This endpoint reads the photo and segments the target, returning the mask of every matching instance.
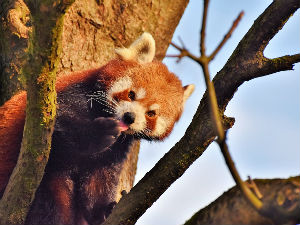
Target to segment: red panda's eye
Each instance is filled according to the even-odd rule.
[[[151,110],[146,113],[148,117],[154,117],[156,114],[157,113],[153,110]]]
[[[128,98],[132,100],[133,102],[135,100],[136,96],[135,97],[135,92],[131,91],[128,93]]]

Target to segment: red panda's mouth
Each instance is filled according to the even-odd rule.
[[[120,120],[119,123],[119,127],[121,132],[124,131],[128,130],[129,128],[129,126],[124,123],[124,122]]]

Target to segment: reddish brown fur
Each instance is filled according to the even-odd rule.
[[[18,94],[14,96],[2,106],[0,108],[0,199],[6,186],[13,169],[16,164],[20,149],[23,131],[25,120],[26,98],[26,93],[27,92],[23,91]],[[96,69],[79,72],[76,72],[71,74],[59,76],[57,80],[56,87],[57,92],[61,92],[67,87],[73,84],[85,81],[94,77],[98,74],[101,69]]]
[[[22,92],[15,96],[1,107],[0,108],[0,199],[2,194],[17,160],[21,143],[25,117],[26,96],[26,92],[22,91]]]
[[[49,183],[49,185],[50,189],[53,194],[55,203],[59,211],[61,219],[62,222],[63,220],[63,224],[69,224],[71,223],[70,219],[73,217],[72,213],[73,209],[69,206],[72,206],[72,198],[74,186],[73,181],[70,179],[66,179],[65,176],[55,176],[57,177],[53,177]]]
[[[95,78],[99,81],[108,86],[119,77],[127,75],[131,77],[136,87],[146,87],[146,98],[139,100],[145,107],[149,107],[155,103],[164,106],[160,109],[165,116],[173,122],[164,134],[158,138],[162,139],[170,134],[175,122],[179,119],[181,113],[183,90],[180,80],[173,74],[168,71],[167,67],[159,62],[148,63],[141,65],[135,62],[125,61],[116,59],[111,61],[103,67],[96,69],[78,72],[66,75],[59,76],[57,80],[56,87],[57,92],[63,91],[66,87]],[[21,143],[25,118],[26,98],[26,92],[23,91],[14,96],[2,106],[0,108],[0,198],[6,186],[11,173],[16,163],[18,156]],[[148,124],[150,129],[154,128],[155,120],[148,119]],[[166,99],[172,99],[172,101],[166,101]],[[157,94],[157,90],[159,90],[160,95]],[[103,74],[99,77],[97,77],[98,74]],[[174,116],[174,112],[178,113]]]
[[[183,103],[183,99],[182,98],[183,94],[183,90],[181,82],[173,73],[170,73],[165,65],[159,62],[154,62],[150,64],[141,65],[137,66],[132,69],[129,69],[128,73],[132,78],[134,82],[134,86],[140,87],[144,87],[146,90],[146,97],[138,101],[144,105],[148,107],[155,103],[161,106],[159,110],[160,110],[161,114],[166,115],[166,117],[175,123],[181,114],[181,107]],[[173,119],[174,112],[178,112]],[[154,85],[148,85],[150,84],[156,84]],[[180,108],[180,110],[177,109]]]
[[[127,101],[131,101],[130,100],[128,96],[129,90],[125,90],[125,91],[117,93],[116,92],[113,96],[113,100],[114,99],[117,101],[123,100]]]
[[[138,100],[145,108],[149,108],[152,104],[156,104],[160,105],[160,113],[172,122],[165,133],[158,138],[162,140],[170,134],[176,121],[178,121],[182,113],[183,97],[183,90],[181,82],[173,73],[171,73],[165,65],[158,61],[155,61],[151,63],[141,64],[134,62],[122,61],[118,60],[114,60],[107,64],[102,70],[110,80],[107,80],[108,86],[112,83],[112,80],[117,80],[119,77],[128,76],[132,78],[135,87],[143,87],[146,91],[146,97]],[[129,89],[114,95],[117,99],[129,101],[128,95]],[[154,130],[156,123],[156,117],[154,118],[147,118],[147,128]]]
[[[104,75],[98,80],[102,83],[106,84],[106,86],[109,86],[112,82],[120,77],[124,76],[124,73],[128,68],[139,65],[138,63],[129,61],[124,61],[117,59],[111,61],[110,62],[101,68],[101,73]]]
[[[21,144],[25,120],[26,98],[26,92],[23,91],[14,96],[2,106],[0,108],[0,198],[1,198],[13,169],[16,164]],[[105,66],[100,68],[85,71],[75,72],[70,74],[62,75],[57,78],[56,87],[57,92],[61,92],[67,87],[77,83],[83,82],[96,77],[100,72],[104,74],[105,80],[101,78],[98,79],[108,84],[121,75],[127,68],[136,63],[114,60]]]
[[[169,72],[169,71],[165,65],[157,61],[153,62],[148,64],[136,64],[135,67],[130,67],[123,75],[127,75],[132,78],[135,87],[142,87],[146,90],[146,94],[145,98],[138,100],[145,108],[149,108],[151,105],[156,104],[160,105],[159,113],[172,122],[168,128],[166,132],[159,137],[161,140],[168,136],[172,130],[175,123],[180,117],[182,113],[183,97],[183,90],[181,82],[173,73]],[[150,129],[155,129],[155,125],[156,123],[155,119],[149,118],[147,123]]]
[[[151,130],[154,130],[155,129],[156,121],[156,117],[152,118],[150,117],[146,117],[147,121],[147,128]]]

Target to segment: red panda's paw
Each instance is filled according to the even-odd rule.
[[[117,137],[120,135],[121,131],[120,126],[120,122],[117,120],[113,118],[105,117],[97,117],[93,122],[93,128],[94,126],[96,136],[101,135],[110,135],[116,137]]]
[[[106,208],[104,216],[105,221],[111,213],[113,209],[117,203],[118,202],[114,201],[109,204],[108,205]]]
[[[90,130],[91,135],[90,139],[91,141],[91,145],[93,149],[89,149],[95,152],[100,152],[104,150],[114,144],[119,136],[122,130],[120,126],[120,122],[117,120],[113,118],[101,117],[97,117],[92,123],[91,132]]]
[[[96,204],[91,208],[86,210],[84,214],[84,221],[88,222],[87,223],[87,224],[94,225],[102,224],[108,217],[111,213],[113,209],[117,203],[114,201],[107,204]]]

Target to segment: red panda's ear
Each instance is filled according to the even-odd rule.
[[[183,87],[184,91],[183,98],[183,103],[184,105],[186,101],[193,92],[195,88],[196,87],[192,84],[188,85],[187,85]]]
[[[115,51],[121,58],[121,59],[129,61],[135,61],[142,64],[152,62],[153,59],[155,55],[155,41],[152,36],[152,35],[146,32],[145,32],[135,41],[131,44],[129,48],[119,48],[115,49]]]

